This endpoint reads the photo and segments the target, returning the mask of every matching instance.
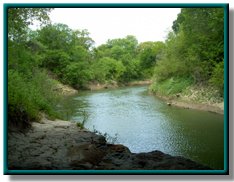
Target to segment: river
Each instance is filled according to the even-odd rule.
[[[161,100],[152,95],[148,94],[146,85],[145,86],[135,87],[120,88],[112,90],[105,90],[92,92],[90,91],[82,92],[75,96],[67,97],[60,109],[67,115],[67,119],[75,121],[79,121],[83,120],[83,112],[88,117],[85,123],[85,127],[92,131],[97,131],[107,135],[107,139],[111,142],[126,145],[133,153],[148,152],[155,150],[159,150],[165,153],[175,156],[182,156],[212,167],[214,169],[223,169],[224,163],[224,122],[223,115],[202,111],[173,107],[169,106]]]

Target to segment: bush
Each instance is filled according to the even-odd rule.
[[[155,82],[150,86],[151,91],[164,95],[172,95],[178,93],[180,93],[193,83],[193,80],[190,78],[183,78],[177,77],[179,78],[173,78],[172,76],[172,78],[159,82]]]
[[[38,120],[38,108],[31,102],[29,97],[28,96],[27,91],[28,84],[24,81],[22,77],[18,72],[9,69],[8,74],[8,127],[10,127],[14,126],[20,129],[28,129],[30,126],[30,122],[34,120]]]
[[[92,73],[89,69],[89,63],[87,62],[77,62],[75,63],[71,63],[66,67],[63,80],[66,83],[74,87],[75,88],[84,88],[86,84],[90,81],[92,77]]]
[[[8,116],[9,126],[15,126],[24,129],[30,127],[30,121],[38,121],[40,118],[40,112],[43,112],[47,114],[51,117],[57,116],[53,109],[54,109],[57,97],[53,91],[53,80],[49,79],[46,73],[42,71],[38,71],[33,73],[31,78],[29,78],[22,74],[16,71],[12,70],[8,70]]]
[[[209,81],[211,85],[218,89],[221,95],[223,95],[224,89],[224,63],[223,61],[217,64],[216,65],[212,73],[212,75]]]

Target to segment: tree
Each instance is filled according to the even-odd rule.
[[[42,66],[48,69],[54,73],[62,82],[69,84],[77,88],[83,87],[84,83],[86,83],[89,78],[89,74],[86,74],[86,71],[81,71],[82,68],[90,62],[92,58],[91,51],[93,43],[93,40],[89,37],[89,33],[85,30],[74,30],[70,29],[67,25],[63,24],[57,24],[51,25],[51,24],[38,31],[38,36],[36,39],[44,45],[45,45],[46,49],[41,57]],[[79,73],[68,73],[69,69],[71,71],[77,72],[75,69],[79,70]],[[82,77],[80,73],[85,73]],[[82,84],[79,87],[78,84]],[[77,78],[77,81],[74,79]]]
[[[36,64],[33,59],[31,59],[30,51],[28,49],[27,43],[32,35],[28,27],[31,24],[33,24],[34,20],[38,20],[40,22],[45,25],[49,20],[49,18],[48,13],[52,10],[49,8],[44,8],[46,9],[40,8],[9,8],[8,11],[8,64],[9,68],[12,68],[17,69],[23,71],[26,69],[25,64],[31,64],[31,66],[33,66],[32,64],[36,65]]]
[[[54,50],[58,50],[69,51],[71,46],[70,46],[72,42],[72,31],[67,25],[63,24],[56,24],[52,25],[50,24],[40,29],[42,30],[38,30],[38,35],[37,40],[39,41],[46,46],[47,49]]]
[[[28,25],[32,24],[34,20],[39,20],[42,24],[49,21],[48,14],[51,9],[31,8],[9,8],[8,11],[8,127],[14,126],[22,130],[30,127],[30,122],[40,119],[39,114],[40,112],[44,112],[52,117],[55,114],[52,108],[55,106],[56,94],[52,92],[53,83],[45,71],[40,69],[38,66],[38,53],[44,49],[43,45],[34,39],[37,35],[35,32],[29,31]]]
[[[179,78],[190,79],[196,84],[210,84],[220,90],[223,88],[223,82],[221,81],[223,73],[224,47],[224,34],[223,30],[224,26],[224,12],[222,8],[183,8],[177,18],[174,22],[172,27],[174,31],[169,33],[161,59],[157,63],[155,69],[155,79],[159,82],[165,81],[174,78],[181,80],[183,80]]]
[[[178,16],[177,20],[174,21],[173,28],[175,33],[174,38],[169,38],[167,41],[167,48],[164,60],[177,60],[176,63],[172,63],[179,68],[178,72],[185,74],[191,74],[196,82],[205,82],[209,79],[212,74],[213,69],[215,64],[223,61],[223,12],[222,8],[184,8]],[[186,68],[181,65],[186,65]],[[183,72],[179,72],[183,70]]]
[[[100,82],[103,82],[111,80],[118,81],[122,78],[121,77],[125,70],[125,68],[121,61],[116,61],[116,60],[112,58],[104,57],[99,60],[92,65],[92,68],[94,76],[95,79]]]
[[[134,80],[140,79],[142,78],[142,74],[139,60],[137,59],[123,59],[122,62],[125,68],[125,69],[121,77],[121,82],[128,82]]]
[[[90,81],[92,77],[92,73],[89,68],[89,64],[86,62],[78,62],[74,63],[71,63],[67,65],[63,74],[64,74],[63,79],[64,82],[67,83],[75,88],[80,89],[80,88],[84,88],[88,82],[89,81]]]
[[[76,30],[72,32],[72,45],[77,46],[81,46],[85,48],[87,50],[89,50],[93,48],[94,42],[92,39],[93,38],[90,38],[88,30],[84,29],[85,30]]]
[[[70,62],[70,57],[65,51],[57,50],[46,50],[42,57],[41,66],[51,71],[59,77],[57,78],[62,78],[64,70],[66,67]]]
[[[105,57],[110,57],[117,60],[123,60],[128,54],[129,59],[131,59],[135,58],[136,54],[136,50],[138,42],[136,38],[133,36],[129,35],[124,38],[123,38],[108,40],[106,44],[100,46],[96,49],[97,55],[98,58]]]
[[[17,40],[23,37],[27,33],[28,27],[31,24],[33,24],[34,20],[37,20],[42,23],[40,24],[44,24],[48,23],[49,19],[48,13],[53,9],[50,8],[9,8],[8,11],[8,38],[11,40]]]
[[[140,61],[140,63],[141,67],[145,69],[148,68],[155,66],[157,60],[159,60],[161,56],[163,48],[164,48],[164,43],[162,42],[144,42],[138,45],[138,54]]]

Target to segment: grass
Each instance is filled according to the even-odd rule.
[[[89,116],[89,115],[86,111],[82,111],[83,119],[81,122],[77,122],[76,125],[78,127],[81,129],[84,129],[85,122],[86,122]]]
[[[155,93],[158,93],[162,95],[172,95],[177,94],[182,92],[188,87],[193,84],[193,80],[190,78],[176,78],[172,77],[172,78],[159,82],[155,82],[150,86],[150,90]]]
[[[44,113],[51,118],[57,118],[58,114],[54,109],[57,102],[59,96],[53,91],[54,85],[53,80],[48,77],[47,73],[42,70],[36,71],[30,74],[22,74],[17,71],[13,70],[8,70],[8,117],[9,125],[18,127],[22,128],[30,126],[30,122],[35,121],[40,121],[40,113]]]

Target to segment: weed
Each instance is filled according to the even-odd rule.
[[[109,134],[105,132],[106,133],[103,133],[95,129],[94,124],[93,126],[93,132],[96,134],[104,136],[107,142],[111,144],[115,144],[118,138],[118,134],[116,132],[114,136],[114,137]]]

